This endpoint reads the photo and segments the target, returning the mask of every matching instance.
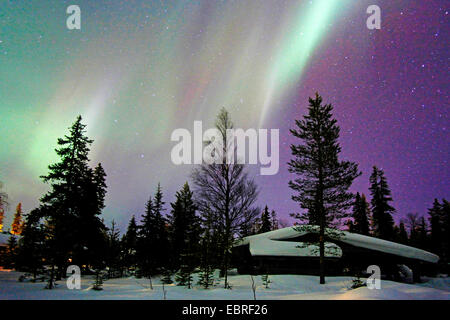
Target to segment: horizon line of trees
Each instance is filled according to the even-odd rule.
[[[405,217],[399,220],[398,224],[394,223],[392,217],[387,216],[381,223],[385,228],[380,228],[380,218],[376,218],[377,206],[376,202],[372,200],[372,205],[367,202],[365,195],[358,192],[355,197],[351,218],[347,223],[348,231],[364,235],[372,236],[422,249],[439,255],[442,261],[448,261],[450,254],[449,250],[450,214],[450,203],[444,198],[441,203],[438,199],[434,199],[432,207],[428,209],[428,212],[422,215],[416,212],[407,213]]]
[[[152,277],[159,275],[164,283],[176,282],[189,288],[193,285],[193,272],[199,272],[199,285],[208,288],[214,283],[214,269],[219,269],[224,287],[229,289],[228,272],[231,266],[231,249],[236,239],[286,226],[267,206],[262,210],[256,206],[258,188],[243,164],[230,164],[224,159],[216,163],[197,165],[191,175],[193,190],[187,182],[176,192],[175,200],[166,207],[162,189],[159,183],[154,194],[150,197],[138,223],[132,215],[125,233],[121,236],[114,220],[108,228],[101,217],[107,188],[105,180],[106,174],[100,163],[91,169],[88,156],[92,142],[86,135],[82,119],[79,115],[69,130],[69,134],[59,139],[56,151],[60,161],[49,166],[49,174],[40,178],[51,186],[50,191],[41,197],[39,206],[26,215],[23,223],[21,203],[17,207],[11,233],[22,235],[19,241],[12,235],[2,264],[32,273],[35,279],[39,273],[48,273],[48,288],[53,289],[56,280],[66,277],[67,265],[78,264],[83,272],[100,274],[106,268],[108,278],[130,274],[147,278],[152,289]],[[291,215],[301,223],[319,226],[320,270],[320,283],[325,283],[325,268],[324,249],[326,228],[348,226],[349,231],[419,247],[438,254],[447,262],[449,255],[449,202],[444,198],[441,204],[436,198],[430,211],[428,220],[411,213],[398,226],[394,224],[391,192],[383,171],[375,166],[370,177],[370,204],[360,192],[355,195],[349,191],[353,181],[361,174],[356,163],[339,159],[341,148],[338,141],[340,129],[332,115],[333,107],[329,104],[322,105],[322,98],[317,92],[315,98],[310,98],[308,111],[290,132],[299,142],[291,145],[292,158],[288,165],[289,172],[295,176],[288,184],[294,192],[292,199],[299,204],[302,212]],[[235,144],[227,140],[226,130],[234,128],[228,111],[221,109],[214,124],[223,138],[222,150],[211,149],[224,158]],[[7,195],[0,192],[0,219],[3,218]]]
[[[106,192],[105,171],[100,163],[94,168],[90,168],[88,156],[92,142],[85,134],[85,126],[80,115],[69,129],[69,134],[58,140],[58,147],[55,151],[59,157],[59,162],[50,165],[48,174],[41,177],[51,188],[40,200],[40,206],[26,215],[25,222],[14,232],[22,234],[17,244],[15,236],[10,237],[7,253],[2,264],[31,273],[35,279],[40,273],[47,273],[48,279],[47,289],[53,289],[56,281],[66,277],[66,267],[74,264],[81,267],[83,273],[100,273],[106,268],[109,277],[131,273],[150,279],[154,275],[162,275],[164,283],[171,283],[174,275],[178,284],[192,287],[192,273],[196,270],[200,271],[200,284],[206,288],[212,285],[214,269],[219,269],[224,280],[224,288],[230,288],[227,277],[230,266],[230,250],[236,238],[272,228],[272,224],[278,224],[274,210],[269,217],[267,207],[260,219],[261,210],[254,205],[258,192],[255,182],[248,176],[244,165],[223,163],[200,165],[193,170],[192,179],[195,187],[193,192],[187,182],[176,194],[176,200],[170,204],[171,210],[167,214],[161,186],[158,184],[155,194],[147,202],[145,210],[139,224],[134,215],[130,221],[126,233],[121,237],[114,220],[109,228],[101,217]],[[233,124],[226,109],[222,109],[217,118],[216,126],[226,140],[226,130],[232,128]],[[225,142],[223,155],[227,154],[226,150],[231,144]]]

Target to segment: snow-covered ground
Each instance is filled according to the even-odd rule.
[[[274,275],[269,277],[272,282],[269,289],[264,288],[261,282],[261,276],[253,277],[257,285],[256,294],[256,299],[411,299],[450,299],[450,278],[436,278],[428,279],[423,283],[414,285],[382,280],[380,290],[370,290],[365,287],[349,290],[352,282],[352,277],[328,277],[326,285],[318,285],[318,276],[292,275]],[[22,273],[16,272],[0,271],[0,299],[6,300],[19,299],[39,299],[44,300],[53,299],[58,300],[79,299],[83,300],[88,299],[152,299],[159,300],[164,299],[163,286],[157,277],[153,278],[153,290],[149,290],[149,280],[132,277],[108,280],[104,282],[102,291],[92,290],[93,277],[83,276],[81,290],[69,290],[66,286],[65,281],[60,281],[56,289],[50,290],[44,290],[45,283],[40,282],[34,283],[16,281]],[[218,282],[212,289],[205,290],[196,285],[192,290],[174,285],[165,285],[166,299],[181,299],[204,300],[211,299],[252,300],[251,277],[247,275],[239,275],[232,273],[229,278],[232,289],[227,291],[221,287],[222,282]]]

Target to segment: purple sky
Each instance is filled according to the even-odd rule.
[[[335,116],[341,129],[342,158],[357,162],[363,174],[355,180],[351,190],[368,194],[369,178],[373,164],[384,170],[394,199],[393,205],[397,210],[396,221],[410,212],[426,213],[434,198],[450,198],[450,172],[448,162],[450,155],[448,81],[449,61],[448,8],[438,1],[413,2],[409,1],[395,1],[395,5],[378,1],[382,9],[382,29],[370,32],[354,26],[359,24],[358,18],[350,17],[346,24],[339,24],[329,38],[316,52],[295,92],[290,97],[289,102],[283,102],[283,111],[270,125],[281,128],[281,162],[280,175],[275,179],[269,176],[260,178],[263,189],[261,195],[280,212],[293,212],[298,208],[285,194],[291,193],[285,182],[291,178],[285,163],[290,159],[290,151],[287,146],[295,141],[286,130],[293,125],[293,120],[304,114],[308,96],[312,96],[316,90],[323,95],[324,102],[333,104]]]
[[[82,30],[67,30],[65,20],[68,1],[45,1],[24,5],[19,2],[7,3],[0,27],[0,178],[10,199],[7,224],[18,202],[22,202],[25,213],[35,207],[47,187],[39,178],[56,159],[53,151],[57,138],[63,136],[78,114],[82,114],[88,126],[88,136],[95,140],[91,154],[92,165],[101,161],[107,173],[108,193],[103,217],[108,224],[114,217],[123,231],[132,214],[141,215],[147,200],[160,181],[168,204],[189,177],[191,166],[174,166],[170,160],[170,133],[177,128],[192,128],[193,120],[203,120],[207,128],[223,105],[229,110],[237,127],[256,128],[262,122],[262,128],[280,128],[280,171],[275,176],[257,176],[260,167],[250,167],[260,188],[259,206],[267,205],[287,221],[289,213],[298,211],[298,205],[292,201],[288,181],[293,178],[287,171],[291,143],[295,142],[288,131],[305,112],[309,97],[319,91],[325,102],[333,104],[341,131],[342,158],[357,162],[362,173],[351,189],[368,195],[368,181],[373,164],[383,169],[392,192],[397,221],[410,212],[426,213],[435,198],[450,198],[449,144],[449,28],[448,1],[351,1],[347,0],[199,1],[80,1]],[[367,30],[367,7],[373,3],[381,7],[381,30]]]

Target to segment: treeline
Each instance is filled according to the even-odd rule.
[[[440,256],[442,263],[448,262],[450,253],[449,250],[450,228],[450,204],[446,199],[442,199],[442,204],[438,199],[434,199],[432,206],[427,213],[421,215],[418,213],[409,213],[396,224],[392,218],[391,213],[395,212],[395,209],[385,203],[383,207],[390,209],[385,211],[381,210],[380,206],[384,201],[376,201],[376,193],[372,192],[372,199],[369,205],[364,194],[356,194],[352,212],[352,220],[348,220],[348,230],[351,232],[373,236],[426,250],[434,253]],[[374,167],[374,172],[383,172]],[[374,185],[372,184],[371,190],[376,190]]]
[[[392,215],[396,213],[395,208],[389,204],[393,201],[384,171],[374,166],[370,179],[370,193],[371,197],[370,204],[366,199],[365,195],[358,192],[355,196],[352,210],[351,219],[347,221],[348,229],[351,232],[377,237],[383,239],[392,241],[426,250],[434,253],[440,256],[442,262],[447,262],[449,257],[450,221],[450,204],[446,199],[442,199],[442,204],[436,198],[431,207],[426,214],[421,215],[418,213],[409,213],[396,224]]]
[[[176,200],[167,207],[164,200],[162,188],[158,183],[155,193],[147,201],[145,212],[136,220],[135,215],[131,218],[126,233],[121,237],[114,220],[108,228],[101,217],[106,192],[105,171],[100,163],[93,168],[89,166],[89,149],[92,142],[85,134],[85,126],[80,115],[65,137],[58,140],[56,152],[60,159],[57,163],[50,165],[48,174],[41,179],[50,185],[50,191],[40,198],[40,206],[27,214],[20,231],[20,239],[17,244],[13,236],[2,265],[31,273],[35,277],[45,272],[49,278],[47,288],[53,288],[56,281],[66,277],[66,270],[69,265],[78,265],[84,273],[94,273],[98,275],[106,271],[108,277],[133,274],[151,279],[154,275],[160,275],[165,283],[176,282],[181,285],[192,286],[192,275],[194,271],[199,271],[199,284],[206,288],[212,285],[214,269],[220,269],[220,277],[224,277],[224,287],[229,288],[227,276],[230,265],[230,250],[236,238],[270,230],[278,225],[275,212],[269,213],[267,206],[263,212],[255,205],[258,192],[255,182],[246,174],[245,165],[228,163],[199,165],[192,171],[193,191],[187,182],[176,194]],[[225,139],[226,131],[234,126],[226,110],[221,110],[217,118],[216,127]]]
[[[259,190],[252,178],[248,176],[245,166],[236,162],[229,164],[226,158],[232,142],[227,140],[227,130],[234,127],[227,111],[222,108],[214,124],[222,137],[222,161],[195,166],[191,174],[191,186],[186,182],[176,194],[176,200],[167,207],[160,184],[147,202],[145,212],[130,220],[126,233],[121,238],[114,222],[107,228],[101,218],[106,191],[105,172],[100,163],[92,169],[89,165],[88,153],[92,141],[85,136],[85,128],[79,116],[66,136],[58,140],[57,154],[61,161],[49,166],[49,173],[41,179],[50,185],[50,191],[40,199],[40,206],[26,215],[25,223],[20,226],[21,236],[18,244],[10,243],[4,264],[36,275],[44,271],[49,273],[48,288],[53,288],[55,280],[65,277],[67,265],[79,265],[84,273],[94,272],[98,275],[106,270],[109,277],[130,274],[148,278],[151,286],[152,276],[160,275],[165,283],[175,282],[191,287],[193,272],[199,272],[199,284],[206,288],[213,283],[213,270],[219,269],[225,288],[229,288],[228,271],[231,266],[231,248],[237,238],[277,229],[280,223],[274,211],[270,212],[266,205],[263,211],[255,205]],[[310,98],[307,112],[290,131],[298,143],[291,145],[292,157],[288,164],[288,171],[294,175],[289,184],[294,193],[292,199],[299,204],[301,213],[291,215],[301,223],[320,226],[319,242],[320,250],[320,282],[325,284],[325,231],[327,227],[342,227],[347,224],[350,231],[416,246],[439,254],[444,262],[449,260],[449,205],[447,200],[435,201],[426,218],[411,213],[398,226],[394,224],[391,192],[383,171],[374,166],[370,179],[370,204],[362,193],[352,194],[349,190],[354,180],[361,175],[357,163],[339,159],[341,148],[339,142],[340,129],[333,117],[333,107],[329,104],[322,105],[322,97],[316,93],[315,98]],[[0,193],[0,201],[6,197]]]
[[[182,188],[177,192],[175,201],[170,204],[170,212],[163,214],[165,210],[162,191],[159,183],[153,197],[148,200],[145,212],[138,224],[134,215],[130,220],[126,232],[120,240],[119,234],[114,232],[114,225],[110,228],[109,237],[111,252],[108,264],[110,272],[114,272],[116,276],[133,273],[139,277],[145,277],[151,280],[152,276],[161,275],[163,284],[175,283],[191,288],[193,284],[193,272],[199,272],[198,284],[207,289],[213,282],[213,271],[217,268],[222,269],[224,260],[225,242],[223,230],[224,226],[209,212],[202,214],[198,209],[194,195],[187,181]],[[250,231],[239,232],[236,236],[243,237],[243,232],[247,235],[270,231],[278,227],[278,221],[273,210],[270,214],[267,205],[260,217],[252,218],[252,227]],[[223,268],[223,274],[227,271]]]

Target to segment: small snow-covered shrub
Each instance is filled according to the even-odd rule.
[[[361,287],[366,286],[366,283],[363,281],[362,281],[360,277],[355,277],[357,278],[352,279],[352,284],[350,288],[351,289],[355,289]]]
[[[96,274],[96,276],[95,281],[92,287],[93,290],[99,291],[103,290],[103,280],[102,275],[99,270]]]
[[[261,276],[262,282],[262,284],[266,287],[264,288],[269,289],[269,284],[273,282],[269,279],[269,275],[267,274]]]

